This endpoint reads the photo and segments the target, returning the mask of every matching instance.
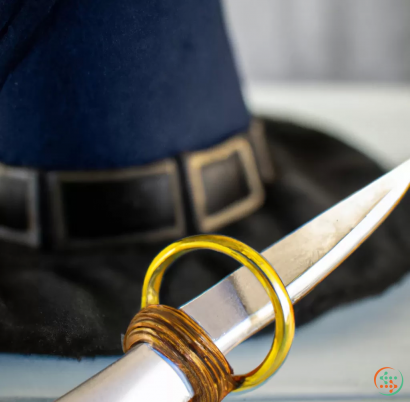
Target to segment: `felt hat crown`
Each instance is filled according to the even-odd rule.
[[[107,1],[45,0],[34,4],[28,0],[23,2],[13,1],[0,6],[0,162],[15,166],[26,166],[50,170],[107,169],[145,164],[182,152],[211,146],[246,128],[249,123],[249,117],[244,105],[226,34],[218,1],[197,2],[164,0],[158,1],[125,0],[120,2]]]

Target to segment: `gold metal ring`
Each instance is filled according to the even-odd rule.
[[[228,237],[217,235],[199,235],[182,239],[165,248],[152,262],[147,271],[144,281],[142,293],[142,308],[152,304],[159,304],[159,292],[164,273],[171,263],[188,252],[198,249],[208,249],[220,252],[233,258],[252,271],[263,286],[269,296],[274,308],[276,323],[275,336],[270,351],[263,361],[257,368],[246,374],[234,377],[241,380],[241,384],[234,392],[249,390],[259,385],[268,379],[283,363],[290,349],[294,337],[295,325],[293,306],[285,287],[274,269],[264,257],[244,243]]]

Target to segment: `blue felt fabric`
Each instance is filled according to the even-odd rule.
[[[0,28],[0,64],[4,78],[0,91],[0,161],[9,165],[29,166],[46,169],[103,169],[145,164],[183,151],[203,148],[219,142],[237,131],[247,127],[249,118],[240,93],[240,89],[225,31],[219,2],[215,0],[202,1],[168,0],[122,0],[118,2],[110,0],[43,0],[45,13],[28,13],[27,18],[19,17],[19,7],[30,1],[10,0],[18,4]],[[40,20],[30,24],[27,19],[32,15]],[[9,2],[0,0],[0,8]]]

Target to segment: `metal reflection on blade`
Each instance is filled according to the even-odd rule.
[[[394,170],[330,209],[263,252],[264,256],[272,263],[282,279],[293,302],[298,301],[338,266],[370,235],[389,214],[408,189],[410,181],[410,160]],[[187,402],[192,396],[192,390],[184,377],[173,364],[144,344],[133,349],[118,361],[58,400],[62,402],[127,402],[137,400],[146,400],[152,402]],[[242,267],[213,287],[181,308],[196,320],[207,331],[223,353],[227,354],[232,348],[275,319],[273,310],[263,289],[259,283],[247,269]]]
[[[382,222],[407,191],[410,180],[410,160],[391,172],[344,200],[269,248],[262,253],[273,266],[283,281],[293,302],[298,301],[345,260]],[[263,288],[250,271],[242,267],[213,287],[181,308],[199,323],[209,334],[222,352],[226,354],[234,347],[274,320],[273,309]]]

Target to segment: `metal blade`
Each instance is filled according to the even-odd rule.
[[[341,202],[269,248],[262,253],[274,267],[284,283],[293,302],[298,301],[338,266],[370,235],[389,214],[408,189],[410,182],[410,160]],[[199,323],[208,333],[222,352],[226,354],[237,345],[274,320],[274,311],[265,291],[250,271],[246,268],[242,267],[207,291],[181,308]]]
[[[335,206],[287,237],[264,251],[264,255],[274,266],[284,282],[292,301],[296,302],[332,271],[372,233],[399,201],[409,187],[410,177],[410,160],[390,173]],[[188,402],[193,396],[193,392],[188,382],[177,367],[147,345],[137,346],[112,365],[61,398],[61,402],[87,402],[91,400],[101,402],[147,400],[155,402],[163,401],[165,396],[167,400],[178,402]],[[242,267],[213,287],[181,308],[194,318],[210,335],[224,354],[274,319],[273,309],[263,288],[250,272],[246,268]]]

